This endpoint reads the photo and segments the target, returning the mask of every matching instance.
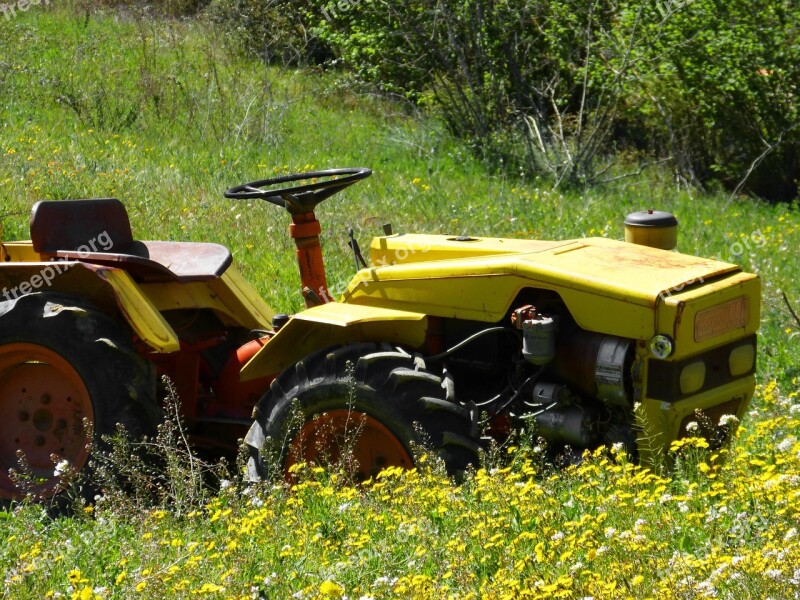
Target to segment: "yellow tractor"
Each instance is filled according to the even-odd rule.
[[[454,475],[474,463],[487,438],[501,439],[522,426],[540,436],[557,453],[618,444],[641,462],[656,460],[676,438],[701,434],[716,446],[724,443],[753,396],[760,291],[759,279],[735,265],[671,252],[677,224],[669,213],[649,212],[628,215],[625,242],[602,238],[548,241],[390,233],[373,239],[367,264],[354,239],[351,244],[359,270],[340,299],[332,298],[327,286],[315,209],[320,202],[371,174],[367,168],[311,172],[254,182],[229,189],[226,197],[241,200],[261,199],[284,208],[291,216],[290,235],[295,240],[305,310],[290,316],[273,312],[236,270],[227,248],[216,244],[136,240],[123,204],[115,199],[40,201],[32,207],[29,241],[3,242],[0,252],[0,499],[15,500],[22,494],[9,472],[23,460],[32,478],[32,492],[44,498],[60,493],[58,462],[87,472],[92,448],[121,423],[131,436],[152,435],[161,417],[158,383],[164,374],[173,381],[192,441],[197,447],[234,452],[242,437],[248,454],[247,479],[261,480],[276,466],[289,479],[292,465],[300,461],[321,464],[347,459],[355,479],[368,479],[389,465],[414,466],[416,443],[430,446]]]

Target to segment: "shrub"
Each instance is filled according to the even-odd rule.
[[[715,0],[691,0],[687,2],[673,2],[660,12],[650,11],[646,58],[652,67],[639,81],[640,103],[634,110],[647,115],[648,129],[676,160],[676,165],[685,176],[703,183],[715,180],[734,190],[743,187],[765,198],[790,201],[797,196],[797,181],[800,176],[800,137],[797,92],[800,85],[800,40],[797,35],[800,24],[800,5],[786,0],[770,0],[723,2]]]
[[[275,63],[283,65],[301,65],[311,63],[320,63],[332,57],[326,46],[308,31],[305,22],[308,7],[305,0],[294,2],[290,0],[212,0],[207,11],[208,18],[224,27],[234,37],[243,52],[260,57],[269,63]]]
[[[408,3],[386,3],[369,0],[306,0],[302,19],[358,77],[391,92],[438,109],[451,130],[482,153],[511,159],[529,171],[549,174],[557,182],[589,183],[601,180],[611,164],[606,158],[625,148],[645,150],[652,159],[669,158],[677,174],[700,185],[716,181],[733,190],[746,189],[769,198],[791,200],[796,196],[800,157],[796,94],[800,76],[800,47],[797,42],[800,8],[787,0],[761,0],[757,2],[706,0],[625,0],[493,1],[413,0]]]

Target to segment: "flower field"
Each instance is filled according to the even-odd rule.
[[[551,472],[537,462],[537,447],[501,449],[510,459],[504,467],[485,466],[455,487],[429,459],[413,472],[390,470],[358,489],[344,484],[339,475],[301,467],[299,486],[240,489],[226,482],[215,499],[180,516],[167,507],[131,514],[126,507],[102,501],[71,518],[54,520],[42,515],[39,506],[25,506],[4,515],[1,526],[7,541],[0,553],[4,596],[11,598],[330,598],[738,598],[792,598],[800,593],[800,443],[794,435],[800,428],[800,410],[796,395],[781,397],[774,383],[759,389],[758,410],[749,415],[724,466],[710,466],[717,457],[707,453],[700,438],[674,444],[676,468],[666,476],[629,463],[625,456],[603,450],[562,471]]]

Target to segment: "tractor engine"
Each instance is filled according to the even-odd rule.
[[[634,345],[631,340],[586,331],[577,326],[568,315],[564,318],[556,312],[540,312],[530,304],[513,311],[511,321],[522,334],[522,356],[532,374],[521,392],[522,404],[511,405],[519,418],[534,422],[536,433],[551,443],[584,448],[607,442],[620,441],[619,426],[630,422],[632,402],[631,369],[634,357]]]

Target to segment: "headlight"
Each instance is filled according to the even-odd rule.
[[[739,376],[750,372],[753,368],[755,357],[755,347],[749,344],[738,347],[731,351],[729,358],[729,368],[731,376]]]
[[[662,334],[658,334],[653,337],[650,343],[650,349],[654,357],[662,360],[668,358],[673,353],[674,349],[673,341],[669,336]]]
[[[680,374],[680,390],[683,395],[691,394],[700,390],[704,386],[706,373],[706,364],[702,361],[695,361],[683,367]]]

